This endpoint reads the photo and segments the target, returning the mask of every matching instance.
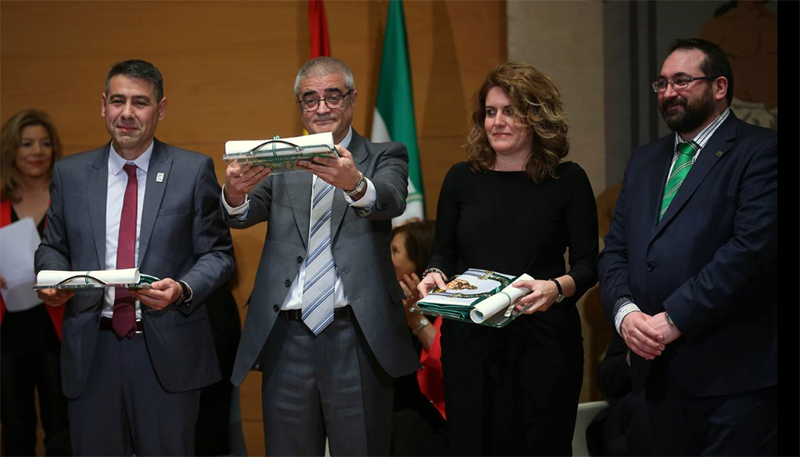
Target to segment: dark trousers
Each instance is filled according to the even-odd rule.
[[[643,393],[635,394],[629,392],[621,398],[611,400],[609,407],[603,410],[595,416],[588,427],[586,433],[586,441],[589,454],[595,456],[637,456],[652,455],[652,440],[650,436],[648,412]]]
[[[268,338],[262,353],[263,365],[262,398],[266,451],[266,455],[323,455],[327,436],[331,455],[389,455],[393,394],[393,379],[385,373],[369,349],[353,315],[350,311],[345,317],[337,316],[328,327],[316,336],[300,321],[279,317]]]
[[[393,414],[391,445],[390,454],[394,456],[442,456],[448,454],[448,436],[445,421],[434,407],[429,404],[432,411],[436,416],[423,411],[407,408],[396,410]]]
[[[777,454],[777,386],[729,395],[710,397],[694,397],[681,390],[674,381],[663,379],[645,386],[645,395],[653,442],[653,450],[656,455],[743,455],[752,456]]]
[[[21,312],[5,313],[0,334],[0,421],[2,425],[2,448],[0,454],[8,456],[35,455],[37,436],[37,415],[34,396],[39,396],[39,414],[45,435],[44,442],[46,456],[71,455],[67,407],[67,401],[61,389],[60,355],[61,347],[56,330],[43,304]]]
[[[222,376],[222,380],[201,389],[198,416],[195,431],[195,451],[197,456],[216,456],[231,454],[230,416],[233,388],[230,379],[241,334],[240,318],[237,306],[228,286],[224,284],[203,301],[209,316],[214,342]]]
[[[67,408],[67,401],[61,390],[60,355],[58,351],[39,354],[11,354],[3,353],[0,357],[0,412],[2,424],[2,432],[3,456],[35,456],[37,425],[37,414],[35,406],[35,392],[38,391],[39,403],[39,412],[45,434],[45,451],[47,456],[71,455]]]
[[[139,333],[130,338],[119,338],[112,330],[100,330],[97,339],[91,369],[80,397],[69,400],[69,414],[74,455],[91,456],[163,456],[183,456],[194,455],[194,431],[198,413],[199,389],[180,393],[169,393],[161,387],[149,357],[144,335]]]

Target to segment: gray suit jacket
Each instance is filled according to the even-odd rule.
[[[215,177],[213,162],[210,157],[170,146],[155,140],[148,171],[139,238],[138,268],[141,272],[159,277],[186,281],[193,291],[192,301],[179,307],[169,306],[160,312],[142,305],[145,338],[155,371],[166,391],[177,392],[200,388],[221,379],[207,314],[202,301],[227,279],[234,269],[233,248],[229,230],[218,215],[220,188]],[[35,270],[100,270],[105,268],[106,213],[109,145],[101,148],[63,158],[56,163],[51,186],[51,205],[48,211],[44,238],[36,252]],[[72,398],[80,396],[91,366],[103,303],[103,293],[99,292],[80,292],[67,303],[63,325],[62,372],[64,394]],[[155,178],[163,172],[163,179],[160,183]]]
[[[352,309],[371,351],[388,374],[397,377],[413,372],[418,366],[418,360],[410,340],[402,305],[403,293],[396,279],[390,253],[391,219],[404,211],[407,193],[408,159],[406,148],[400,143],[371,144],[354,131],[349,148],[357,167],[376,187],[377,199],[371,213],[349,206],[340,190],[335,190],[332,212],[332,254]],[[237,221],[229,217],[225,208],[220,208],[228,224],[235,228],[245,228],[264,221],[269,223],[264,247],[231,380],[236,385],[240,385],[260,354],[285,299],[306,255],[309,226],[312,174],[305,172],[272,175],[261,181],[250,194],[250,205],[246,220]]]

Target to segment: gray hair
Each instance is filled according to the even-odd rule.
[[[304,79],[311,77],[322,77],[334,74],[340,74],[343,76],[347,89],[351,90],[355,90],[354,78],[350,69],[345,63],[338,59],[326,56],[322,56],[313,59],[305,63],[298,72],[294,85],[295,96],[299,96],[299,86]]]

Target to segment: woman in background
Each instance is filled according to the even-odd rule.
[[[45,434],[44,442],[47,455],[71,455],[68,425],[67,402],[61,391],[60,361],[61,329],[64,307],[51,307],[40,304],[30,309],[17,312],[7,312],[5,304],[0,297],[0,421],[2,425],[2,454],[8,456],[35,455],[37,420],[34,391],[38,392],[40,417]],[[41,236],[45,225],[45,214],[49,205],[49,187],[55,161],[62,155],[62,147],[54,124],[46,113],[29,109],[16,113],[2,127],[0,138],[1,157],[0,226],[5,226],[27,217],[32,218]],[[0,275],[0,287],[7,288],[5,279]]]
[[[446,319],[441,326],[445,400],[451,453],[455,455],[571,455],[571,443],[583,374],[583,355],[581,325],[575,301],[598,280],[595,262],[598,252],[597,221],[594,195],[586,173],[575,163],[561,161],[568,154],[567,124],[558,89],[550,79],[529,65],[509,63],[493,68],[477,94],[467,143],[468,161],[454,165],[445,176],[438,205],[436,233],[433,254],[419,288],[423,297],[435,286],[444,288],[446,280],[473,267],[516,276],[526,273],[535,279],[513,283],[532,290],[517,303],[516,311],[525,313],[501,329]],[[564,252],[569,251],[569,271],[565,269]]]
[[[423,268],[429,259],[433,242],[435,224],[432,220],[412,222],[394,228],[391,244],[392,260],[398,280],[406,295],[403,303],[409,328],[415,347],[420,355],[421,368],[416,372],[398,379],[395,384],[395,395],[391,455],[417,455],[422,456],[446,454],[447,444],[443,386],[442,382],[440,334],[441,318],[428,320],[424,315],[409,312],[409,308],[419,299],[418,286]]]

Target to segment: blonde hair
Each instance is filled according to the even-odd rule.
[[[47,130],[51,140],[53,155],[48,174],[48,179],[52,177],[55,161],[62,156],[63,151],[61,142],[56,129],[49,115],[42,111],[31,109],[26,109],[15,114],[4,123],[0,135],[0,181],[1,185],[0,192],[0,199],[11,199],[16,202],[20,199],[17,193],[20,180],[20,173],[15,164],[15,160],[20,147],[22,131],[27,127],[40,125]]]
[[[561,159],[567,155],[569,150],[567,117],[562,104],[559,90],[552,80],[531,66],[517,63],[504,63],[493,68],[473,100],[473,113],[471,119],[471,129],[468,135],[466,147],[469,162],[473,170],[477,172],[491,169],[495,165],[496,153],[490,146],[484,124],[486,114],[485,105],[488,92],[495,87],[500,88],[511,101],[516,124],[533,136],[533,142],[530,157],[526,166],[526,171],[537,184],[549,178],[557,178],[556,169]]]

